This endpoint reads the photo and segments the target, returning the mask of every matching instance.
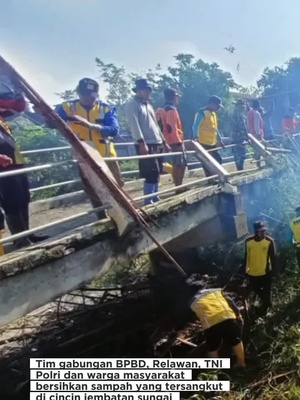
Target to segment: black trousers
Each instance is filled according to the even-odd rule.
[[[219,164],[222,164],[222,158],[218,151],[214,151],[209,153]],[[200,143],[205,150],[210,150],[216,148],[216,146],[205,145]],[[206,177],[208,177],[212,175],[207,168],[203,166],[203,169]]]
[[[204,331],[205,338],[208,349],[208,351],[214,351],[218,350],[224,341],[228,346],[233,347],[240,343],[242,339],[242,327],[240,323],[235,319],[227,319],[215,325]]]
[[[28,178],[26,174],[21,174],[0,179],[0,204],[4,211],[6,215],[14,215],[22,213],[28,210],[30,199],[29,183]],[[9,169],[0,169],[0,172],[6,171]]]
[[[262,276],[254,277],[256,276],[248,276],[249,282],[249,289],[253,291],[260,299],[262,303],[262,312],[266,312],[268,308],[272,306],[271,299],[271,291],[272,277],[271,272],[267,274]]]
[[[160,158],[155,158],[139,159],[139,170],[140,178],[145,179],[145,183],[153,184],[157,184],[159,181],[159,177],[163,170],[163,157],[158,157]],[[163,146],[156,144],[147,144],[149,150],[149,154],[158,154],[163,152]],[[137,155],[141,155],[140,153],[140,149],[139,145],[135,145]]]

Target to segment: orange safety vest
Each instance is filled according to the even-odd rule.
[[[166,104],[166,105],[156,110],[156,116],[160,127],[162,131],[167,144],[170,145],[175,144],[182,143],[184,138],[182,124],[177,110],[174,106],[170,104]]]

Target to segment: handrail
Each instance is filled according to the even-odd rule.
[[[135,198],[134,201],[138,201],[153,197],[158,195],[170,193],[182,188],[186,188],[190,186],[192,186],[196,184],[209,182],[211,180],[218,178],[218,175],[214,175],[212,176],[200,179],[190,182],[178,186],[174,186],[170,188],[164,190],[149,194],[150,195],[145,195]]]
[[[3,178],[16,175],[25,174],[29,172],[33,172],[41,170],[46,169],[52,168],[69,164],[70,163],[77,163],[77,161],[75,160],[65,160],[67,161],[63,161],[55,163],[51,163],[40,165],[33,167],[23,168],[15,170],[2,172],[0,174],[0,178]]]
[[[73,180],[61,182],[54,184],[43,186],[31,189],[30,188],[30,192],[34,193],[35,192],[43,190],[50,189],[54,188],[71,184],[76,183],[80,183],[81,181],[81,179],[75,179]]]
[[[103,206],[80,213],[73,216],[62,219],[46,224],[42,225],[38,227],[34,228],[9,236],[5,238],[0,239],[0,244],[3,244],[26,237],[27,237],[38,232],[48,229],[66,222],[69,222],[76,219],[98,212],[102,210],[106,210],[111,207],[109,206],[111,205],[103,205]]]

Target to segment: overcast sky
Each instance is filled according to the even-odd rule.
[[[43,97],[52,104],[58,101],[54,93],[75,87],[78,80],[83,76],[98,77],[94,60],[97,56],[105,62],[112,62],[139,73],[159,63],[165,66],[173,62],[172,56],[180,52],[191,53],[205,61],[216,61],[222,68],[231,72],[238,83],[253,86],[266,66],[281,65],[292,56],[300,56],[299,26],[300,0],[259,0],[248,2],[237,0],[187,0],[153,0],[149,1],[133,0],[4,0],[1,6],[2,17],[0,26],[1,54],[17,68]],[[237,49],[235,54],[229,53],[223,49],[231,44]],[[241,71],[235,70],[239,62]]]

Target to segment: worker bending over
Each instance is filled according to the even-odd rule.
[[[293,234],[293,240],[296,246],[296,249],[297,259],[299,270],[300,268],[300,206],[298,206],[295,210],[296,214],[296,218],[294,218],[291,222],[290,226]]]
[[[232,300],[223,293],[221,289],[205,289],[199,291],[194,298],[191,305],[191,309],[197,316],[201,323],[203,329],[208,350],[208,358],[218,358],[219,354],[219,350],[223,341],[227,345],[231,347],[236,357],[236,361],[235,366],[240,367],[245,367],[245,359],[244,348],[242,340],[242,330],[243,320],[238,308]]]
[[[254,235],[246,239],[245,244],[245,255],[244,264],[245,272],[249,280],[249,289],[254,292],[260,299],[262,303],[261,311],[264,316],[268,309],[272,306],[271,297],[271,289],[272,277],[275,270],[276,258],[275,244],[272,238],[266,235],[266,229],[262,221],[254,222]]]
[[[10,125],[6,121],[6,119],[25,110],[26,106],[26,102],[22,93],[19,89],[12,86],[5,85],[1,85],[2,92],[0,94],[0,173],[10,171],[21,170],[24,166],[24,160],[15,142]],[[28,178],[26,174],[22,173],[16,175],[0,178],[0,205],[4,211],[7,224],[12,235],[14,235],[29,230],[29,209],[30,195]],[[15,241],[16,246],[20,248],[42,241],[48,238],[47,236],[28,235],[27,237],[21,238]]]
[[[187,162],[184,150],[184,137],[183,130],[179,114],[177,110],[179,99],[179,95],[177,91],[173,89],[166,89],[164,92],[165,102],[164,106],[158,109],[156,113],[158,122],[163,133],[166,142],[170,147],[172,152],[178,152],[182,154],[173,156],[172,157],[172,165],[173,167],[172,172],[173,180],[176,187],[182,185]],[[187,189],[177,189],[176,194],[181,193]]]
[[[140,79],[135,82],[135,87],[132,89],[135,95],[127,104],[126,109],[127,118],[130,130],[135,143],[135,147],[137,155],[144,155],[159,154],[170,150],[169,146],[166,144],[165,139],[158,124],[154,110],[149,102],[152,91],[152,87],[146,79]],[[140,177],[144,179],[144,195],[150,195],[158,192],[158,187],[161,174],[163,170],[163,161],[162,157],[151,157],[143,159],[139,159],[139,169]],[[144,199],[144,204],[147,205],[159,201],[157,194]]]
[[[217,112],[221,108],[223,108],[222,102],[220,98],[216,96],[212,96],[209,101],[207,105],[196,113],[193,126],[193,137],[198,139],[199,143],[203,146],[205,150],[212,150],[216,148],[218,144],[223,145],[222,139],[219,134],[218,127]],[[222,164],[222,159],[218,151],[213,151],[209,154],[220,164]],[[206,177],[211,175],[207,168],[203,166]]]

